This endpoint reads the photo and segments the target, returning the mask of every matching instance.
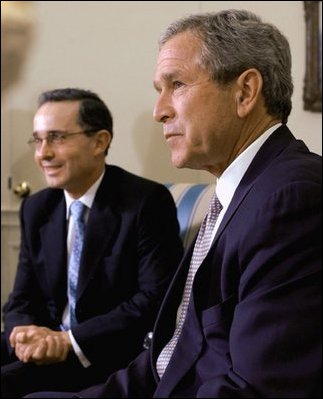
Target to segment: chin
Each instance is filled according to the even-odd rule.
[[[173,155],[172,153],[172,158],[171,158],[173,166],[174,166],[179,169],[188,167],[188,163],[189,163],[187,159],[179,154],[174,153]]]
[[[61,182],[56,179],[46,179],[47,186],[51,188],[63,188],[63,183]]]
[[[176,160],[172,160],[172,162],[173,166],[179,169],[186,167],[186,166],[183,162],[178,160],[177,158]]]

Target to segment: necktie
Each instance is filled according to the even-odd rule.
[[[211,241],[214,228],[218,216],[222,209],[222,206],[214,192],[212,197],[208,212],[203,221],[200,228],[193,252],[186,282],[181,303],[178,311],[177,324],[172,338],[163,349],[160,354],[157,361],[157,371],[160,377],[161,378],[164,373],[172,355],[183,327],[189,303],[193,283],[196,272],[207,254],[212,243]]]
[[[73,201],[70,208],[72,219],[73,217],[74,222],[74,238],[72,242],[69,262],[68,269],[68,295],[70,311],[70,322],[71,326],[77,324],[77,321],[75,313],[76,295],[77,286],[80,263],[81,256],[84,238],[85,225],[84,222],[84,215],[86,207],[82,202],[78,201]]]

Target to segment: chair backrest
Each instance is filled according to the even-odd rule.
[[[166,186],[170,191],[173,197],[177,207],[177,215],[180,226],[180,234],[183,241],[184,248],[187,248],[194,238],[197,233],[205,215],[207,213],[210,201],[215,188],[215,184],[203,184],[181,183],[175,183],[173,184],[166,184]]]

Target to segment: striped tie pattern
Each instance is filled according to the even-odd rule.
[[[189,270],[185,286],[181,303],[179,308],[177,324],[173,335],[171,339],[163,349],[160,354],[157,360],[157,371],[161,379],[170,360],[180,335],[183,327],[189,303],[194,279],[196,272],[207,254],[212,243],[212,235],[217,218],[222,209],[222,206],[215,193],[214,193],[212,197],[208,212],[201,225],[192,256]]]
[[[68,293],[70,316],[70,321],[71,327],[77,324],[77,321],[75,313],[76,295],[77,286],[81,256],[84,238],[85,225],[84,220],[84,215],[86,207],[82,202],[78,201],[72,202],[70,209],[72,219],[73,218],[75,227],[74,232],[74,239],[72,243],[70,256],[68,268]]]

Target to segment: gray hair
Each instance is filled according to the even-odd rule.
[[[263,80],[263,87],[262,91],[267,111],[272,116],[279,117],[282,123],[286,123],[292,107],[291,98],[293,91],[293,86],[291,74],[291,55],[288,41],[276,27],[268,23],[264,23],[259,17],[249,11],[241,10],[227,10],[216,13],[206,13],[188,16],[173,22],[166,30],[159,40],[160,49],[169,39],[180,33],[190,31],[201,43],[201,66],[207,70],[214,81],[224,85],[230,83],[244,71],[250,68],[255,68],[261,73]]]

